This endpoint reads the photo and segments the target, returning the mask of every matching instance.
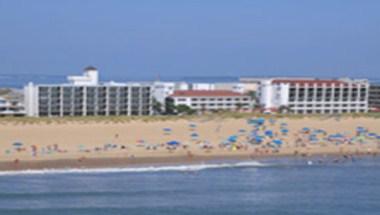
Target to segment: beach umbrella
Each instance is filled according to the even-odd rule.
[[[242,133],[246,132],[246,130],[244,129],[239,129],[239,132]]]
[[[273,137],[273,131],[271,130],[266,130],[265,133],[265,135],[269,137]]]
[[[232,135],[228,137],[228,141],[231,142],[236,142],[238,137],[236,135]]]
[[[14,142],[12,145],[16,147],[21,147],[23,144],[24,143],[18,142]]]
[[[356,128],[357,133],[360,135],[367,132],[367,131],[368,130],[363,127],[360,126]]]
[[[357,131],[361,132],[359,131],[365,131],[367,130],[363,127],[359,126],[356,128],[356,132]]]
[[[263,137],[259,136],[256,136],[255,138],[255,142],[260,143],[264,142],[263,141]]]
[[[310,141],[318,141],[318,139],[316,135],[310,135],[309,138]]]
[[[258,117],[257,122],[259,125],[263,125],[265,123],[265,119],[263,118],[259,118]]]
[[[310,130],[310,128],[305,127],[301,130],[304,132],[309,132]]]
[[[172,146],[179,146],[180,144],[180,142],[176,141],[170,141],[166,143],[167,145]]]
[[[190,136],[194,139],[198,138],[200,136],[196,133],[192,133]]]
[[[345,137],[343,135],[338,133],[339,134],[333,134],[328,137],[331,139],[339,139]]]
[[[163,130],[166,132],[170,132],[172,130],[169,128],[164,128]]]
[[[193,133],[192,132],[191,137],[197,137],[200,136],[196,133]]]
[[[283,144],[282,140],[276,139],[272,141],[273,143],[279,146]]]
[[[255,118],[257,119],[252,119],[248,120],[248,124],[261,125],[263,125],[265,123],[265,119],[263,118]]]
[[[369,133],[367,134],[369,137],[373,137],[376,138],[377,136],[377,134],[375,133]]]
[[[281,132],[285,134],[288,133],[289,130],[284,128],[280,130],[282,131]]]

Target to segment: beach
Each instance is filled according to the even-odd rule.
[[[379,154],[380,135],[380,120],[370,117],[307,117],[299,118],[291,117],[287,118],[265,117],[224,118],[200,116],[189,118],[181,118],[165,120],[147,120],[137,119],[125,121],[89,120],[47,120],[34,123],[3,120],[0,124],[0,170],[13,170],[59,168],[80,168],[121,167],[133,165],[169,163],[185,163],[200,162],[212,160],[235,159],[242,160],[281,156],[299,156],[306,157],[316,155],[334,155],[338,157],[345,157],[353,155],[375,155]]]

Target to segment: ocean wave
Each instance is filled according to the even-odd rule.
[[[199,171],[209,169],[233,168],[262,167],[268,165],[257,161],[245,161],[247,162],[227,163],[213,163],[191,164],[183,165],[161,166],[154,166],[134,167],[112,168],[81,168],[59,169],[52,169],[30,170],[24,170],[0,171],[0,176],[15,175],[28,175],[35,174],[33,175],[54,174],[90,174],[113,173],[120,173],[127,172],[136,173],[153,172],[176,171],[180,172]]]

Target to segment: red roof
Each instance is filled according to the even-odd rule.
[[[180,90],[178,91],[174,91],[174,93],[170,96],[173,97],[235,97],[244,96],[244,94],[239,93],[231,91],[225,90]]]
[[[327,85],[331,85],[333,84],[338,85],[343,84],[347,84],[346,82],[338,80],[311,80],[305,79],[307,80],[297,79],[276,79],[271,82],[274,84],[278,84],[282,83],[289,84],[295,84],[306,85],[304,84],[312,85],[316,84],[319,85],[323,85],[323,84]]]

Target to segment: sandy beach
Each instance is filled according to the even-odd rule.
[[[380,120],[369,117],[353,118],[349,117],[335,118],[310,117],[300,118],[266,118],[264,123],[260,125],[248,122],[256,118],[218,118],[196,117],[198,118],[155,121],[134,120],[126,122],[68,120],[64,121],[54,121],[35,123],[16,123],[12,121],[2,121],[0,125],[0,170],[38,169],[49,168],[85,168],[125,166],[140,164],[196,162],[214,159],[253,159],[272,156],[294,156],[333,155],[343,156],[367,154],[375,155],[379,152],[380,136]],[[261,141],[256,142],[259,136]]]

